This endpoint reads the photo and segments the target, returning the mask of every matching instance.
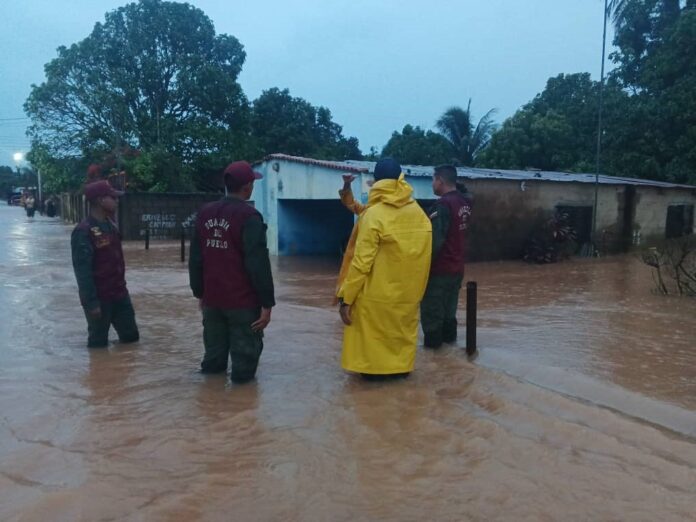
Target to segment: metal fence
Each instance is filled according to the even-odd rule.
[[[62,193],[59,198],[60,203],[59,208],[60,215],[63,221],[71,223],[78,223],[84,219],[88,212],[87,203],[83,195],[78,193]]]

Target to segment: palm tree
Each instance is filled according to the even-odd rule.
[[[469,99],[466,111],[460,107],[454,106],[446,110],[436,123],[436,127],[440,132],[450,143],[454,149],[457,161],[466,167],[474,164],[478,153],[482,151],[489,142],[496,125],[492,119],[492,115],[496,112],[496,108],[489,110],[474,127],[471,111],[471,99]]]
[[[640,0],[609,0],[608,4],[607,15],[613,16],[614,23],[617,24],[623,19],[628,12],[628,7]],[[681,11],[681,0],[661,0],[660,4],[660,15],[665,18],[674,20],[678,17]]]
[[[612,15],[615,23],[622,18],[626,11],[628,4],[634,0],[609,0],[606,14],[607,16]]]

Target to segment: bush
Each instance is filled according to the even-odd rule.
[[[553,216],[542,224],[540,228],[532,234],[527,243],[523,257],[525,261],[538,264],[553,263],[567,258],[575,252],[577,248],[576,237],[576,232],[569,223],[569,217],[567,213],[555,212]]]
[[[668,240],[658,246],[647,249],[640,255],[643,263],[653,268],[652,275],[657,292],[666,295],[672,293],[689,296],[696,296],[696,236],[689,235],[681,238]]]

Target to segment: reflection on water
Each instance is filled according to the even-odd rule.
[[[696,300],[653,295],[649,269],[633,256],[595,260],[581,260],[549,266],[529,266],[513,263],[472,265],[468,276],[480,281],[479,288],[482,330],[480,336],[480,343],[523,363],[569,370],[613,383],[632,391],[696,410]]]
[[[448,347],[437,353],[418,351],[417,370],[406,382],[367,384],[342,372],[339,366],[341,326],[330,303],[338,260],[274,259],[279,301],[268,335],[256,384],[231,386],[223,376],[202,376],[196,372],[202,349],[200,318],[176,244],[127,245],[128,279],[143,336],[140,344],[90,351],[84,348],[85,329],[69,261],[69,229],[40,217],[24,228],[25,214],[0,206],[0,236],[8,247],[0,253],[0,413],[0,520],[578,520],[693,520],[693,500],[696,495],[696,445],[693,439],[647,424],[641,419],[688,433],[695,407],[694,303],[651,295],[645,269],[631,259],[581,260],[546,268],[505,262],[471,265],[467,277],[479,281],[481,358],[472,365],[459,348]],[[564,396],[575,395],[628,413],[631,417]],[[33,238],[14,251],[18,227]],[[564,392],[560,394],[520,381],[518,377]],[[496,366],[512,376],[485,368]]]
[[[496,366],[505,361],[506,369],[514,374],[516,365],[547,367],[568,370],[617,384],[629,390],[696,410],[696,299],[653,295],[650,271],[634,255],[601,259],[578,259],[554,265],[529,265],[517,262],[477,263],[469,265],[465,279],[478,281],[479,345],[482,349],[481,364],[493,364],[494,358],[486,355],[494,353]],[[337,260],[305,258],[279,258],[275,272],[281,281],[280,300],[311,306],[330,308],[337,264]],[[464,342],[465,294],[463,289],[460,301],[460,339]]]

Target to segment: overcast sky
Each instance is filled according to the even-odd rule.
[[[292,95],[329,108],[346,134],[358,137],[362,151],[384,146],[393,131],[409,123],[431,129],[439,115],[451,105],[465,106],[470,96],[475,117],[494,107],[498,109],[496,119],[501,122],[542,90],[548,77],[559,73],[589,72],[598,80],[600,67],[603,0],[191,0],[213,20],[218,33],[234,34],[244,45],[248,56],[239,80],[251,101],[269,87],[289,88]],[[86,37],[105,13],[127,3],[114,0],[0,0],[0,164],[13,164],[12,153],[29,149],[25,133],[27,122],[22,107],[32,84],[44,81],[43,65],[55,57],[58,45],[69,45]]]

